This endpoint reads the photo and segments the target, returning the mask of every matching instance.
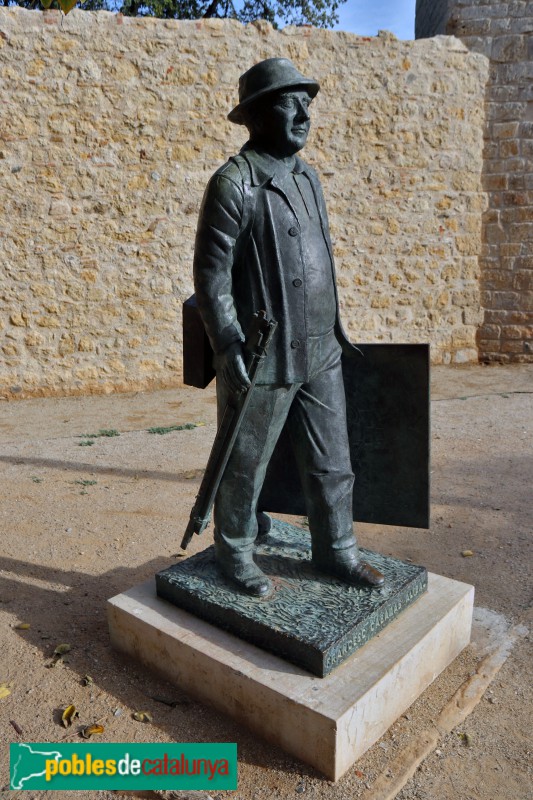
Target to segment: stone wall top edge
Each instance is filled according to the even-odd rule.
[[[385,38],[395,40],[395,35],[385,31],[380,32],[381,36],[370,37],[340,30],[336,31],[308,26],[287,26],[277,31],[268,21],[260,20],[245,24],[233,19],[219,19],[215,18],[187,20],[183,19],[165,19],[145,16],[131,17],[104,10],[91,11],[74,8],[65,16],[57,9],[28,9],[17,6],[0,7],[0,21],[11,18],[25,18],[25,24],[32,23],[32,27],[42,27],[45,20],[51,21],[57,19],[59,25],[63,16],[62,33],[69,33],[68,23],[77,20],[84,20],[85,22],[112,27],[122,27],[127,26],[153,28],[183,28],[202,32],[217,31],[245,30],[262,35],[286,36],[307,38],[319,36],[346,37],[368,41]]]
[[[59,10],[32,10],[14,6],[0,8],[0,25],[5,24],[11,19],[31,30],[41,29],[45,26],[50,29],[56,19],[59,31],[63,34],[74,34],[78,35],[94,25],[103,28],[120,30],[126,28],[160,30],[178,30],[187,35],[192,33],[207,34],[213,32],[230,34],[239,31],[263,37],[280,37],[280,42],[287,38],[306,39],[312,38],[322,43],[335,40],[360,46],[369,45],[379,45],[390,48],[429,51],[446,51],[463,53],[467,56],[473,55],[460,40],[452,36],[440,36],[415,40],[400,40],[393,33],[383,30],[371,37],[346,31],[325,29],[308,26],[287,26],[279,30],[274,29],[271,24],[263,20],[256,21],[245,25],[236,20],[226,19],[168,20],[151,17],[129,17],[106,11],[87,11],[75,8],[64,18]],[[83,22],[82,31],[78,26]]]
[[[282,35],[300,35],[307,38],[312,35],[323,34],[339,34],[356,38],[368,38],[377,39],[378,37],[369,37],[342,31],[335,31],[307,26],[288,26],[277,31],[268,21],[260,20],[245,24],[233,19],[203,18],[190,20],[184,19],[165,19],[147,16],[132,17],[105,10],[92,11],[75,8],[65,15],[58,9],[28,9],[17,6],[0,7],[0,20],[10,18],[23,17],[39,26],[46,20],[63,19],[62,32],[68,32],[68,22],[77,19],[96,22],[120,27],[124,26],[173,28],[180,27],[189,28],[206,32],[212,30],[250,29],[263,35],[267,34]]]

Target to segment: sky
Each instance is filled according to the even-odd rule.
[[[415,0],[349,0],[338,8],[339,22],[335,29],[342,30],[366,36],[375,36],[379,30],[387,30],[392,32],[400,39],[414,39]]]

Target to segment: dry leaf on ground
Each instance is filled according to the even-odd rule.
[[[62,723],[65,728],[70,726],[75,718],[79,717],[79,713],[73,704],[67,706],[64,711],[63,710],[61,719]]]
[[[11,694],[11,690],[8,684],[6,683],[0,683],[0,699],[2,699],[10,695]]]
[[[93,724],[88,726],[81,731],[81,735],[85,738],[88,739],[95,735],[100,735],[105,731],[104,726],[97,724]]]
[[[153,723],[153,718],[149,711],[137,711],[132,714],[133,719],[137,721],[144,722]]]

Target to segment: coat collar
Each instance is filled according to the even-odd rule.
[[[275,178],[278,173],[279,167],[279,162],[272,156],[264,151],[257,149],[248,142],[243,147],[240,152],[246,161],[250,170],[251,182],[253,186],[260,186]],[[295,173],[305,173],[310,177],[306,164],[296,154],[294,167],[292,171]]]

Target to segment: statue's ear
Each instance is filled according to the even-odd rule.
[[[258,101],[245,109],[242,113],[244,124],[247,128],[250,134],[250,139],[259,138],[264,129],[265,103],[266,99],[262,102]]]

